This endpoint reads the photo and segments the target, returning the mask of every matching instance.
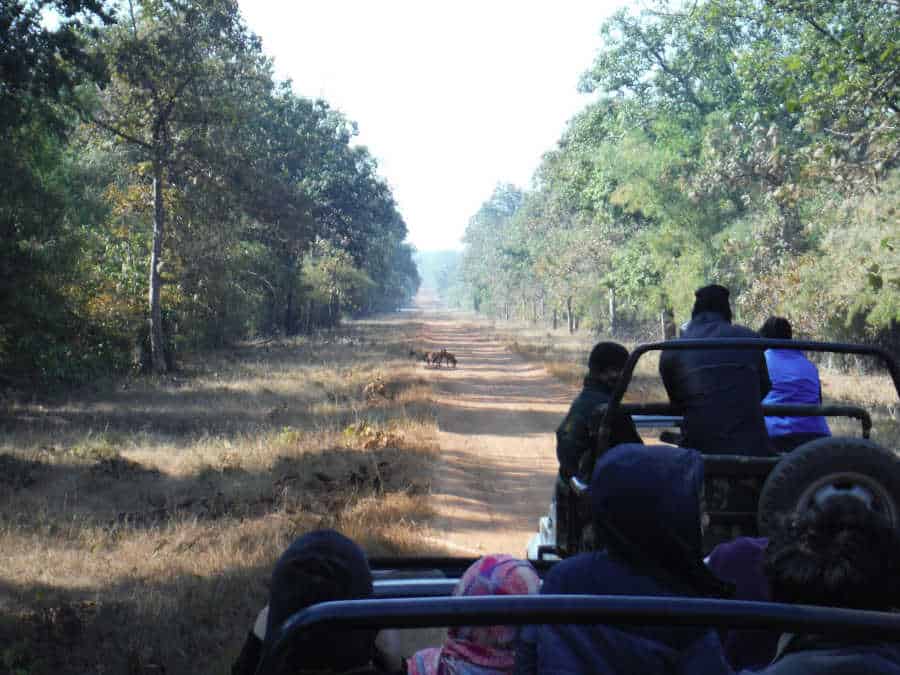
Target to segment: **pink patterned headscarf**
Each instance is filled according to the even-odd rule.
[[[515,658],[515,642],[518,632],[516,626],[466,626],[449,628],[447,639],[442,647],[421,650],[407,660],[408,675],[488,675],[513,672]],[[528,562],[505,555],[491,555],[482,558],[470,565],[452,593],[456,596],[508,595],[525,595],[539,593],[540,580],[535,570]]]

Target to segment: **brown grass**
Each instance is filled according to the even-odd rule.
[[[52,400],[7,400],[2,408],[0,455],[0,673],[207,673],[227,671],[265,597],[272,562],[297,534],[319,527],[335,527],[361,543],[370,555],[427,553],[428,497],[435,427],[429,386],[405,355],[417,327],[409,321],[352,323],[340,333],[245,346],[187,359],[183,371],[168,377],[119,380],[76,392],[61,392]]]

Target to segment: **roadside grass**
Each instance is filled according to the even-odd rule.
[[[266,597],[272,562],[297,535],[319,527],[335,527],[360,543],[370,555],[438,554],[427,535],[430,483],[436,432],[430,386],[407,356],[418,326],[407,319],[349,323],[342,331],[311,337],[252,344],[186,358],[181,371],[168,376],[113,380],[43,400],[5,399],[0,414],[0,671],[33,675],[48,673],[226,673]]]
[[[527,323],[480,320],[512,351],[541,364],[551,375],[574,387],[579,387],[586,373],[587,358],[593,345],[598,341],[611,338],[592,336],[583,332],[570,335],[565,327],[554,330],[539,328]],[[820,366],[824,401],[828,403],[865,407],[873,419],[872,440],[886,447],[900,452],[900,401],[890,378],[885,372],[878,374],[867,374],[851,367],[842,369]],[[626,402],[667,402],[667,394],[658,373],[659,353],[648,353],[638,361],[634,378],[626,395]],[[843,418],[831,418],[829,423],[835,435],[860,436],[860,422]],[[636,343],[624,342],[625,346],[632,350]]]

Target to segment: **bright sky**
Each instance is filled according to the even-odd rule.
[[[292,79],[296,94],[324,98],[360,125],[359,143],[366,144],[379,162],[381,174],[387,179],[409,228],[409,240],[420,250],[458,248],[467,222],[500,181],[527,186],[542,154],[553,147],[569,118],[589,101],[577,92],[577,82],[599,46],[599,25],[624,0],[459,0],[441,3],[418,0],[239,0],[247,25],[263,39],[263,49],[274,59],[278,77]]]

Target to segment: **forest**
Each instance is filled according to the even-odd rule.
[[[637,8],[620,10],[602,25],[596,55],[580,81],[591,102],[570,120],[556,146],[547,152],[527,189],[502,183],[467,224],[464,253],[448,296],[488,316],[639,338],[655,337],[689,318],[695,288],[713,281],[729,287],[737,319],[756,328],[773,312],[791,317],[797,333],[813,338],[875,341],[900,351],[900,5],[896,0],[706,0],[681,2],[650,0]]]
[[[0,172],[5,187],[0,194],[0,386],[87,380],[99,374],[138,368],[162,373],[176,367],[180,351],[214,348],[257,336],[290,335],[335,326],[342,317],[396,309],[415,294],[419,281],[404,221],[370,151],[354,142],[357,126],[326,101],[296,96],[290,82],[278,81],[257,37],[246,27],[235,0],[136,0],[114,3],[97,0],[3,0],[0,6]]]

